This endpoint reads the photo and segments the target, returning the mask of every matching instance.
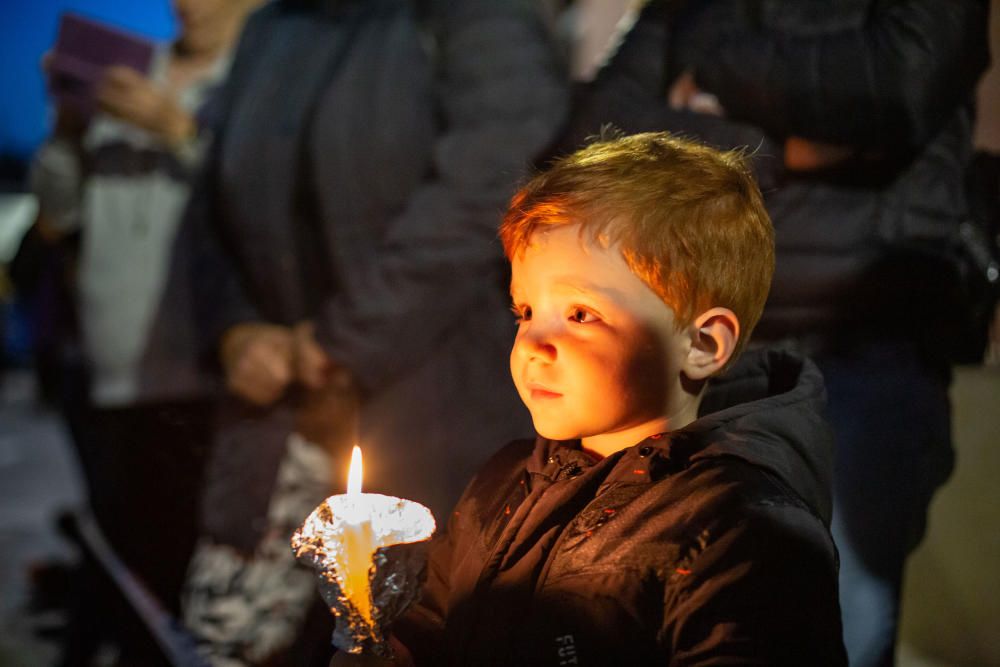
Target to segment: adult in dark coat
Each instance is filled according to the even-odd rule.
[[[956,324],[965,314],[955,307],[956,284],[940,249],[955,241],[968,212],[963,184],[971,152],[969,99],[987,60],[985,33],[987,3],[977,0],[941,3],[930,0],[838,0],[834,2],[720,0],[708,2],[651,2],[581,104],[570,145],[605,122],[629,131],[668,130],[687,133],[723,147],[745,145],[755,152],[754,167],[776,230],[777,264],[770,300],[755,334],[756,340],[786,341],[815,356],[828,384],[830,414],[837,436],[834,529],[841,555],[841,596],[846,644],[853,665],[892,665],[904,561],[923,535],[927,503],[952,469],[948,388]]]
[[[528,0],[433,0],[416,9],[404,0],[277,0],[248,21],[221,104],[219,138],[190,208],[186,255],[194,275],[208,355],[220,361],[233,397],[223,415],[205,498],[206,537],[190,572],[187,620],[216,655],[252,662],[263,659],[289,640],[275,632],[284,621],[294,626],[295,609],[275,612],[283,591],[293,590],[292,576],[257,576],[257,568],[291,556],[286,537],[329,491],[328,464],[304,442],[332,446],[335,469],[347,476],[340,446],[354,441],[348,424],[353,401],[361,403],[357,440],[365,453],[365,488],[423,501],[442,521],[474,471],[501,444],[532,431],[505,367],[514,332],[496,229],[508,196],[532,159],[553,139],[566,111],[565,88],[538,8]],[[269,579],[267,591],[241,591],[239,581]],[[240,614],[228,614],[217,601],[242,597]]]

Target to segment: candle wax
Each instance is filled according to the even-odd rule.
[[[368,622],[372,622],[371,598],[369,572],[372,566],[372,559],[377,546],[370,518],[362,517],[344,527],[341,571],[341,583],[344,594],[354,605],[360,615]]]

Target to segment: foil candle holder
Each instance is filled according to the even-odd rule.
[[[435,521],[429,509],[416,502],[395,497],[361,492],[362,465],[360,448],[354,447],[346,494],[332,495],[314,510],[292,537],[291,546],[297,558],[317,571],[320,593],[337,620],[332,642],[338,649],[351,653],[371,652],[383,658],[392,654],[386,638],[386,629],[419,595],[425,575],[428,541],[435,529]]]

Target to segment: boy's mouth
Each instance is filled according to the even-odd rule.
[[[530,381],[526,386],[529,391],[531,398],[535,400],[541,400],[558,398],[562,396],[562,393],[555,392],[542,385]]]

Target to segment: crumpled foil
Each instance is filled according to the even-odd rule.
[[[319,578],[319,592],[337,619],[332,642],[338,649],[354,654],[365,652],[388,658],[393,654],[385,636],[387,629],[419,596],[425,579],[429,540],[435,529],[434,519],[429,509],[416,502],[389,496],[366,494],[342,494],[330,497],[314,510],[291,538],[292,549],[298,559],[316,571]],[[368,578],[372,603],[371,622],[361,614],[342,589],[337,567],[342,536],[351,523],[350,518],[359,516],[359,512],[370,518],[377,546]]]

